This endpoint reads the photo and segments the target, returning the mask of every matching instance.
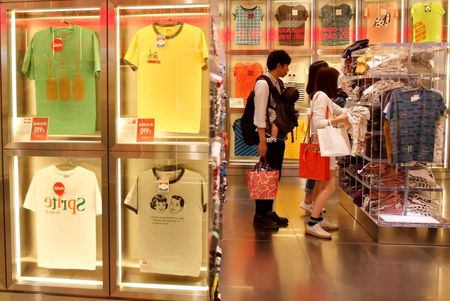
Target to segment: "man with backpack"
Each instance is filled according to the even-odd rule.
[[[258,145],[258,152],[260,157],[265,157],[269,166],[273,169],[279,170],[281,178],[281,172],[284,156],[285,146],[284,137],[275,137],[279,139],[271,139],[270,135],[271,131],[271,123],[275,123],[276,115],[275,111],[277,98],[281,97],[284,87],[280,77],[284,77],[289,71],[288,67],[291,62],[290,56],[283,50],[275,50],[268,55],[267,62],[267,66],[268,72],[265,74],[266,78],[258,78],[254,87],[254,113],[253,124],[256,126],[259,140]],[[287,217],[280,217],[273,209],[274,200],[255,200],[255,212],[253,224],[258,227],[270,229],[277,229],[280,227],[286,227],[289,223]]]

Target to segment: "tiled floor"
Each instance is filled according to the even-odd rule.
[[[373,300],[400,300],[405,301],[450,300],[450,248],[446,247],[391,245],[377,244],[365,231],[339,204],[335,198],[328,206],[328,218],[339,223],[341,229],[333,234],[333,240],[321,240],[304,235],[304,211],[298,208],[299,200],[303,198],[303,182],[295,177],[282,179],[275,206],[277,213],[290,218],[290,226],[274,232],[255,229],[252,225],[254,206],[253,202],[248,200],[247,190],[242,177],[228,177],[229,186],[224,212],[222,249],[223,255],[220,288],[223,301],[295,301],[300,300],[311,301],[328,300],[332,301]]]

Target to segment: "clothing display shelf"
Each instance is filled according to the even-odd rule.
[[[348,110],[369,110],[370,118],[361,134],[353,139],[358,141],[361,146],[354,151],[354,157],[340,158],[340,188],[351,197],[355,203],[377,226],[398,227],[449,227],[450,223],[442,209],[442,187],[437,183],[431,171],[445,166],[447,156],[446,147],[443,147],[446,128],[443,115],[446,107],[448,43],[440,43],[406,44],[382,44],[369,47],[352,53],[351,64],[343,67],[347,74],[342,78],[349,95],[347,106]],[[408,139],[410,139],[409,145],[404,145]],[[417,116],[410,116],[418,112]],[[422,156],[424,152],[429,156]]]

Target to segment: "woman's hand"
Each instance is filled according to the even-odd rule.
[[[335,118],[331,120],[331,124],[334,126],[340,123],[342,123],[349,124],[348,117],[347,113],[346,112],[342,114]]]

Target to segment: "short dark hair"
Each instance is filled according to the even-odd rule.
[[[333,99],[336,97],[338,89],[338,82],[339,72],[335,69],[331,67],[321,67],[317,72],[315,83],[315,92],[322,91],[326,93],[329,98]]]
[[[269,71],[270,71],[274,70],[277,66],[278,64],[283,65],[289,65],[291,62],[291,58],[287,52],[283,50],[273,50],[275,51],[270,52],[267,58],[267,67]]]
[[[315,90],[315,80],[317,72],[320,68],[329,66],[328,63],[322,60],[320,60],[311,64],[309,68],[308,76],[308,80],[306,89],[306,93],[312,98],[314,94]]]
[[[160,194],[158,194],[152,198],[150,205],[151,208],[154,209],[156,208],[157,203],[165,203],[166,210],[168,206],[167,202],[167,198],[164,196]]]
[[[295,88],[291,87],[287,87],[282,93],[282,97],[283,101],[287,103],[294,104],[299,98],[299,91]]]
[[[177,195],[173,195],[172,198],[173,199],[177,200],[178,201],[179,201],[181,207],[184,207],[184,202],[185,202],[183,198],[181,196]]]

